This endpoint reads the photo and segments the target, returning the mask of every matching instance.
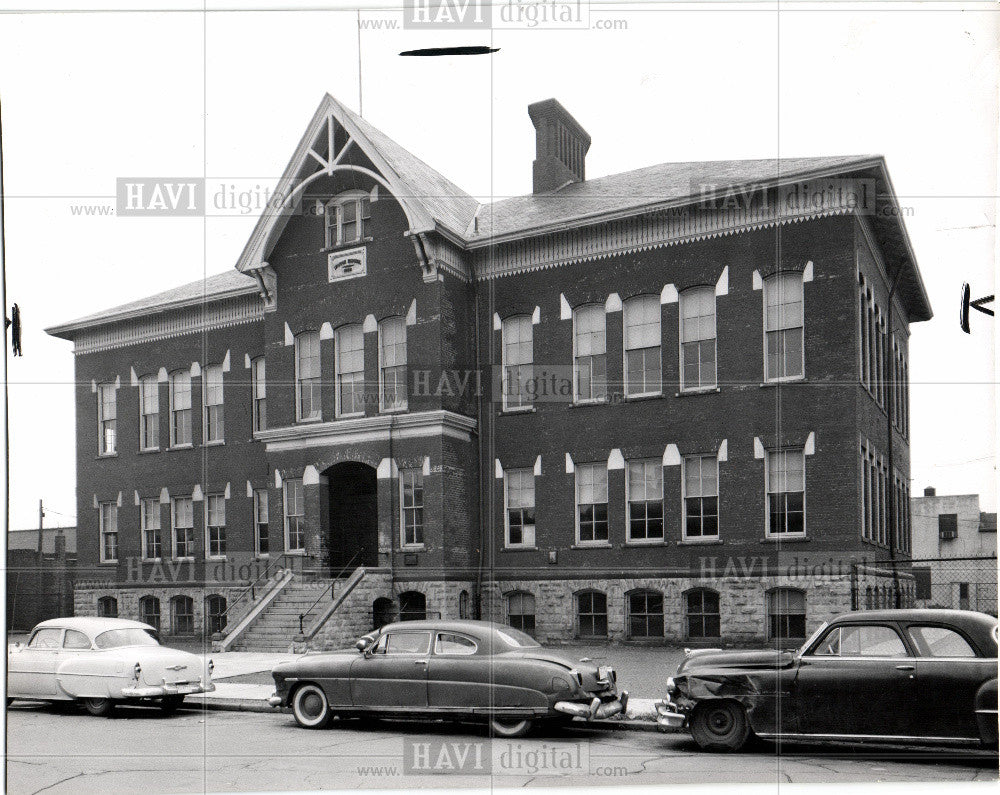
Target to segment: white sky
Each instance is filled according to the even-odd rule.
[[[594,137],[586,168],[590,178],[666,161],[884,153],[902,205],[914,209],[906,221],[936,317],[911,328],[912,493],[934,484],[940,493],[981,493],[984,509],[996,510],[994,321],[975,314],[972,337],[957,330],[959,284],[969,280],[975,297],[994,292],[998,92],[998,13],[994,4],[781,4],[762,4],[591,6],[590,19],[624,20],[627,29],[469,32],[366,29],[361,34],[365,118],[477,197],[529,193],[534,140],[525,106],[539,99],[556,96]],[[46,336],[41,329],[233,267],[255,218],[153,219],[72,216],[72,204],[112,205],[117,176],[208,176],[271,185],[276,181],[325,90],[358,109],[358,31],[354,10],[300,12],[0,14],[0,77],[5,149],[7,306],[18,301],[25,322],[23,358],[9,360],[11,527],[34,527],[40,497],[50,509],[45,525],[73,524],[75,511],[73,360],[69,343]],[[399,58],[397,52],[417,47],[483,43],[502,48],[493,56],[429,59]],[[366,10],[363,20],[400,20],[399,10]]]

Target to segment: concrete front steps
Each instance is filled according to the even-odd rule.
[[[299,633],[299,615],[307,613],[312,608],[311,616],[328,603],[332,597],[328,590],[332,581],[328,579],[316,579],[304,580],[296,576],[231,646],[233,651],[287,652],[291,650],[295,638]],[[326,592],[318,605],[313,606],[316,601]],[[310,619],[307,615],[304,625],[308,627]],[[336,592],[336,582],[333,588]]]

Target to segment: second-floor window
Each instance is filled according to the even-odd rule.
[[[714,287],[699,287],[683,291],[680,298],[681,390],[694,390],[715,387],[717,383],[716,312],[716,299]]]
[[[661,393],[661,308],[658,296],[638,296],[625,302],[623,309],[624,316],[625,370],[627,396],[655,395]]]
[[[658,459],[628,461],[626,489],[628,513],[628,537],[630,541],[643,541],[660,540],[664,539],[663,518],[663,492],[662,461]]]
[[[401,497],[401,546],[418,546],[424,544],[424,516],[423,512],[424,498],[423,476],[422,469],[402,469],[400,475]]]
[[[515,469],[504,473],[506,492],[506,528],[507,534],[506,543],[507,547],[533,547],[535,543],[535,493],[534,472],[530,469]]]
[[[519,409],[530,407],[532,402],[531,390],[533,373],[533,328],[530,316],[518,316],[505,319],[502,324],[502,405],[505,410]]]
[[[172,524],[173,558],[178,559],[194,559],[194,535],[193,500],[189,497],[172,499]]]
[[[321,402],[320,340],[318,332],[305,332],[298,335],[295,339],[296,365],[296,392],[297,420],[302,421],[320,419],[322,415]]]
[[[99,454],[103,455],[112,455],[116,453],[116,391],[113,382],[98,385]]]
[[[140,450],[150,450],[159,449],[159,384],[156,376],[146,376],[140,382]]]
[[[191,392],[191,382],[190,371],[178,371],[170,375],[170,415],[171,419],[170,432],[170,440],[171,446],[191,445],[192,441]]]
[[[607,466],[602,462],[592,464],[582,464],[576,467],[577,544],[605,544],[609,541],[608,518],[608,491]]]
[[[113,502],[101,502],[99,506],[100,558],[102,563],[116,562],[118,558],[117,504]]]
[[[212,494],[207,496],[205,501],[206,519],[206,546],[208,557],[224,557],[226,553],[226,507],[224,494]]]
[[[205,368],[203,372],[204,434],[205,443],[220,442],[224,441],[224,410],[223,387],[223,372],[221,366],[211,366]]]
[[[365,393],[364,386],[364,338],[362,325],[349,325],[338,329],[335,336],[336,405],[337,416],[351,416],[364,414],[365,409],[364,402]]]
[[[162,555],[161,523],[160,514],[160,503],[158,498],[143,498],[140,504],[140,517],[141,551],[143,558],[153,560],[160,559]]]
[[[784,272],[773,275],[764,281],[764,297],[765,313],[764,318],[765,342],[765,381],[776,381],[800,378],[804,375],[804,311],[803,282],[801,273]]]
[[[597,402],[607,400],[606,342],[606,318],[604,305],[590,305],[576,309],[573,314],[574,330],[574,397],[577,402]]]
[[[404,318],[394,317],[382,321],[379,325],[380,377],[380,407],[382,411],[402,410],[407,408],[406,374],[407,356],[406,327]]]
[[[684,461],[683,485],[684,537],[688,539],[713,539],[719,536],[718,507],[718,459],[716,455],[687,457]]]
[[[778,536],[804,535],[806,530],[805,517],[805,471],[803,449],[797,449],[768,451],[767,456],[767,535],[771,537]]]
[[[252,414],[253,432],[265,431],[267,427],[266,371],[266,359],[262,356],[251,361]]]
[[[368,193],[343,195],[336,197],[328,203],[325,210],[326,246],[331,247],[358,242],[366,237],[366,229],[370,221],[370,198]]]

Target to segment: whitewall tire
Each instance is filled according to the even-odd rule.
[[[326,727],[332,719],[327,698],[322,688],[312,683],[307,683],[297,688],[292,698],[292,709],[294,717],[297,723],[304,728],[317,729]]]

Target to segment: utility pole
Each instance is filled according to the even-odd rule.
[[[43,503],[40,498],[39,503],[38,528],[37,545],[38,566],[41,567],[43,562],[43,521],[45,514],[43,508]]]

